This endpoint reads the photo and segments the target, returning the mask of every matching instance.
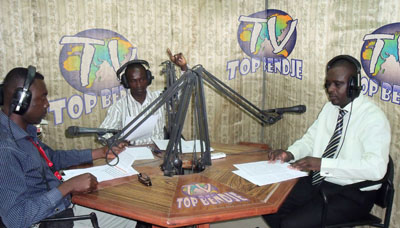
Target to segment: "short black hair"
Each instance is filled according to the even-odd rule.
[[[26,79],[28,74],[28,69],[26,68],[20,67],[16,67],[9,71],[3,81],[0,87],[0,105],[3,105],[4,101],[5,93],[13,93],[18,86],[17,85],[21,82],[25,82]],[[36,71],[33,82],[36,79],[44,80],[44,76],[40,73]]]
[[[26,68],[21,67],[17,67],[8,72],[6,76],[3,81],[4,90],[10,86],[26,80],[28,73],[28,69]],[[41,73],[37,72],[36,71],[34,78],[35,79],[39,79],[44,80],[44,76]]]
[[[361,65],[359,61],[353,57],[349,55],[340,55],[331,59],[327,64],[326,68],[326,72],[328,72],[328,70],[337,66],[349,65],[353,66],[354,75],[357,75],[361,69]]]
[[[128,71],[128,70],[137,68],[140,69],[144,69],[142,70],[146,71],[146,68],[142,65],[144,64],[136,63],[132,63],[128,65],[125,70],[125,76],[126,74]]]

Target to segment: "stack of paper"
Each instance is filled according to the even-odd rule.
[[[201,147],[200,140],[196,140],[186,141],[182,139],[181,138],[182,149],[182,153],[186,153],[201,152]],[[169,140],[165,140],[153,139],[153,141],[160,150],[166,150]],[[215,150],[211,147],[210,146],[210,151],[214,151]],[[205,150],[205,146],[203,142],[203,147]]]
[[[212,160],[216,159],[225,158],[226,156],[226,154],[222,152],[214,152],[216,153],[211,153],[211,158]]]
[[[282,163],[278,161],[277,162],[263,161],[256,162],[246,163],[241,164],[237,164],[233,165],[238,169],[232,172],[256,185],[261,186],[274,183],[309,175],[307,173],[289,168],[290,163]]]
[[[110,163],[111,165],[116,164],[115,166],[111,166],[107,165],[91,167],[92,168],[64,170],[64,174],[63,179],[67,180],[75,176],[85,173],[90,173],[96,177],[98,182],[100,182],[114,179],[138,174],[136,170],[132,168],[132,165],[135,160],[154,159],[154,157],[150,149],[146,147],[135,147],[131,148],[126,148],[126,150],[119,154],[119,161],[117,165],[117,158],[113,159]]]

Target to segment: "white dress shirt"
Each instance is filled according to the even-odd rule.
[[[389,123],[383,111],[373,103],[366,97],[360,96],[343,108],[348,111],[343,120],[343,130],[339,146],[333,158],[322,158],[320,174],[325,177],[325,181],[340,185],[345,185],[367,180],[379,180],[385,175],[389,158],[389,152],[391,136],[391,132]],[[335,129],[337,119],[340,107],[328,102],[323,108],[318,117],[302,138],[298,140],[292,145],[288,149],[294,156],[296,160],[309,156],[321,158],[324,151]],[[371,190],[378,189],[381,185],[375,185],[361,190]]]
[[[147,90],[146,98],[142,104],[135,100],[130,93],[130,92],[124,97],[119,100],[108,109],[107,116],[99,127],[107,129],[122,129],[126,125],[125,120],[129,117],[136,117],[140,113],[160,95],[162,91],[154,91],[154,92]],[[131,142],[132,144],[139,145],[148,144],[152,144],[152,138],[159,139],[164,139],[165,113],[165,107],[161,106],[153,115],[159,115],[159,117],[151,137],[136,140]],[[146,114],[151,111],[151,108]],[[110,135],[105,136],[109,137]]]

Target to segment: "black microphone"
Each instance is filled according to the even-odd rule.
[[[298,113],[304,113],[306,110],[306,106],[304,105],[297,105],[297,106],[282,108],[270,109],[262,111],[268,113],[273,113],[282,114],[287,112]]]
[[[68,135],[73,136],[75,136],[83,134],[94,134],[103,135],[109,133],[115,134],[119,132],[119,130],[115,129],[94,128],[89,128],[73,126],[70,126],[66,131]]]

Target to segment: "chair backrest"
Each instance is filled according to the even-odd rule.
[[[394,167],[393,162],[391,157],[389,155],[389,161],[386,174],[384,178],[384,182],[382,184],[381,188],[378,190],[376,198],[375,203],[376,204],[383,208],[385,208],[390,204],[391,206],[393,199],[391,196],[394,192],[393,180],[394,178]]]
[[[0,228],[6,228],[1,219],[0,217]]]

